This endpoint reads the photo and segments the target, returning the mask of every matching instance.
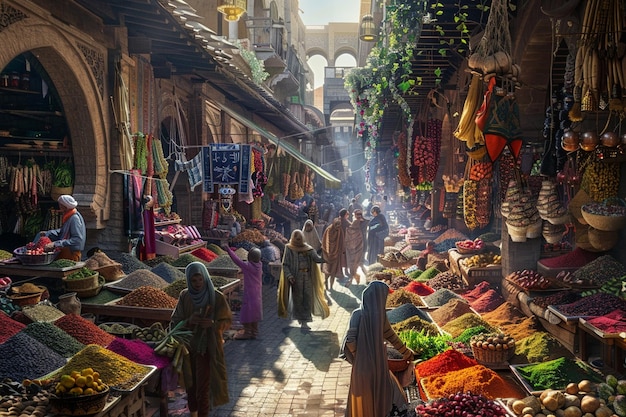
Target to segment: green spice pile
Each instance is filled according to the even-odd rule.
[[[461,316],[454,319],[443,326],[442,325],[442,329],[453,337],[458,337],[465,329],[478,326],[482,326],[481,325],[494,331],[496,330],[479,316],[474,313],[466,313]]]
[[[439,335],[440,331],[436,325],[421,318],[417,316],[414,316],[400,322],[392,324],[392,327],[397,334],[403,331],[412,330],[418,331],[422,331],[427,335]]]
[[[36,322],[28,325],[23,331],[34,339],[35,339],[65,358],[71,357],[86,346],[53,324],[48,322]]]
[[[562,357],[572,357],[572,354],[552,335],[544,331],[539,331],[525,338],[516,340],[516,344],[514,361],[518,363],[531,363],[544,362]]]
[[[558,389],[564,389],[569,382],[587,379],[593,382],[603,382],[601,375],[583,362],[564,357],[545,362],[517,367],[519,373],[529,384],[533,390]]]
[[[31,321],[36,322],[52,322],[64,316],[64,313],[56,308],[48,305],[42,304],[37,304],[32,306],[24,307],[22,311]]]
[[[93,297],[85,298],[81,298],[82,304],[96,304],[100,305],[105,304],[111,301],[121,298],[119,295],[105,288],[100,291],[100,293]]]
[[[200,262],[206,265],[208,265],[208,263],[201,259],[191,254],[187,253],[186,254],[182,254],[179,258],[172,261],[171,264],[172,265],[176,267],[185,268],[191,263],[194,262]]]

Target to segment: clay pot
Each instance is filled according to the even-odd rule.
[[[580,136],[579,133],[571,130],[567,130],[563,135],[561,145],[564,150],[568,152],[573,152],[579,149]]]
[[[598,134],[594,131],[587,131],[581,134],[580,147],[585,151],[589,152],[594,150],[599,143]]]
[[[620,143],[620,139],[617,133],[613,132],[605,132],[601,137],[601,142],[603,146],[610,147],[615,147],[619,145]]]

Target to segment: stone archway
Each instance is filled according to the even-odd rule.
[[[0,51],[0,68],[4,67],[15,57],[27,51],[31,52],[40,62],[50,77],[61,99],[71,140],[75,172],[74,196],[79,203],[79,208],[89,229],[103,229],[109,217],[109,172],[111,155],[108,131],[105,121],[109,119],[106,104],[108,102],[105,85],[106,49],[94,43],[89,45],[88,40],[78,32],[74,33],[64,32],[34,13],[18,11],[19,18],[0,28],[0,41],[4,47]],[[12,7],[5,5],[5,9]]]

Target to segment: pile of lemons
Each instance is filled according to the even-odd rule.
[[[86,368],[81,371],[73,371],[69,374],[62,375],[59,382],[55,385],[55,393],[58,395],[92,395],[106,390],[107,386],[102,381],[98,372],[95,371],[91,368]]]

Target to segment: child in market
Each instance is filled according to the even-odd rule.
[[[233,261],[242,271],[243,275],[244,287],[241,311],[240,312],[240,320],[243,326],[243,331],[238,332],[234,337],[235,340],[239,340],[256,339],[258,335],[258,322],[262,320],[262,286],[263,264],[261,261],[261,252],[259,248],[254,248],[249,251],[247,261],[240,259],[234,251],[229,246],[224,244],[222,247],[225,249]]]

